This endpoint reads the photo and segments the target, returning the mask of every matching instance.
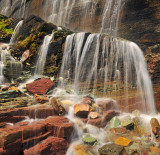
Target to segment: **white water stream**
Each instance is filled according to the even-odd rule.
[[[109,97],[110,95],[110,89],[118,91],[117,97],[122,90],[128,99],[129,97],[129,91],[133,89],[137,89],[137,94],[141,97],[141,101],[140,106],[143,112],[150,114],[155,112],[155,107],[154,102],[153,91],[151,81],[147,69],[146,63],[144,59],[143,53],[139,47],[135,43],[115,38],[107,37],[109,36],[104,37],[99,34],[90,34],[85,42],[85,33],[76,33],[78,34],[73,34],[67,37],[66,41],[64,54],[62,62],[61,71],[60,76],[66,79],[72,79],[73,81],[74,90],[78,91],[83,90],[85,94],[87,89],[88,90],[92,89],[92,93],[96,95],[96,91],[99,87],[100,82],[103,90]],[[82,87],[83,84],[84,90]]]
[[[15,28],[9,43],[11,45],[15,44],[17,40],[18,35],[21,29],[23,24],[23,20],[22,20],[20,21],[19,21]]]
[[[43,43],[40,48],[38,57],[37,61],[34,75],[43,75],[45,63],[46,63],[46,58],[50,42],[53,37],[54,33],[53,33],[50,35],[45,36]]]

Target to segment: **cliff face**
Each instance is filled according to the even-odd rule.
[[[127,39],[136,42],[144,51],[147,47],[156,45],[160,43],[160,1],[158,0],[129,0],[124,7],[122,16],[121,17],[121,21],[119,27],[119,35],[122,36]],[[152,50],[153,53],[159,53],[159,47],[157,47]]]
[[[152,79],[156,84],[160,74],[159,68],[160,62],[160,0],[122,0],[123,4],[120,14],[119,26],[118,31],[118,36],[132,41],[137,43],[143,50],[146,56],[150,73],[152,77]],[[93,32],[99,32],[102,24],[102,19],[103,9],[105,4],[105,0],[89,0],[85,2],[80,1],[76,0],[73,6],[71,2],[68,4],[68,8],[67,15],[61,17],[63,21],[61,21],[62,25],[74,31],[83,31],[95,33]],[[28,18],[32,14],[36,15],[47,21],[54,22],[52,21],[53,15],[53,4],[54,0],[13,0],[0,0],[0,7],[1,5],[0,13],[10,17],[23,18]],[[67,1],[61,0],[60,2],[64,1],[63,5],[67,7]],[[60,22],[58,18],[55,19],[57,26]],[[61,15],[57,16],[60,18]]]
[[[58,5],[56,11],[61,10],[59,6],[60,6],[65,10],[68,6],[68,10],[63,14],[59,14],[53,22],[54,15],[53,10],[55,0],[14,0],[1,0],[0,3],[1,8],[0,13],[6,15],[10,17],[26,18],[33,14],[37,15],[43,19],[52,22],[57,25],[61,24],[61,25],[66,27],[74,31],[99,32],[102,24],[102,17],[105,1],[103,0],[90,0],[86,2],[81,2],[77,1],[76,0],[74,4],[73,1],[63,1],[63,3],[55,3]],[[144,51],[148,47],[156,45],[160,43],[160,0],[122,0],[122,6],[123,6],[121,10],[119,23],[118,36],[136,42]],[[159,46],[151,50],[155,53],[159,53]],[[64,21],[59,21],[58,17],[59,18]],[[67,14],[66,17],[64,14]],[[65,9],[63,8],[65,5]]]

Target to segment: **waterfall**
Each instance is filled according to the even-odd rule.
[[[155,112],[153,92],[151,81],[148,73],[147,68],[143,54],[141,50],[135,43],[128,41],[124,40],[101,35],[99,34],[91,34],[88,36],[84,33],[76,33],[78,34],[73,34],[67,37],[65,45],[65,48],[60,75],[64,78],[67,78],[74,81],[73,85],[76,91],[82,91],[86,93],[86,91],[92,89],[92,91],[96,96],[96,92],[99,87],[103,88],[103,92],[110,96],[110,92],[113,90],[117,90],[117,97],[123,91],[126,97],[129,98],[129,93],[132,89],[136,90],[137,94],[141,97],[141,105],[142,111],[150,113]]]
[[[38,57],[36,65],[35,72],[34,74],[37,75],[43,75],[44,67],[46,62],[46,58],[50,42],[54,35],[54,33],[53,33],[50,35],[45,36],[43,43],[40,48]]]
[[[8,44],[12,45],[16,43],[18,35],[21,29],[23,24],[23,20],[22,20],[20,21],[19,21],[15,28],[11,38],[10,41],[10,43]]]
[[[119,1],[112,0],[108,0],[105,2],[105,6],[103,10],[102,21],[100,31],[100,33],[107,33],[113,36],[116,36],[117,32],[117,30],[119,19],[122,3],[123,0],[117,0]]]
[[[94,25],[95,25],[95,22],[100,22],[100,26],[99,29],[100,33],[107,33],[112,35],[116,35],[117,31],[117,28],[119,20],[119,16],[121,9],[123,0],[105,0],[101,2],[102,4],[102,13],[100,16],[101,19],[96,19],[99,21],[95,21],[98,7],[98,2],[95,0],[81,0],[77,2],[76,0],[64,0],[58,1],[60,0],[56,0],[52,1],[52,10],[50,14],[49,15],[47,14],[45,18],[50,22],[54,23],[58,25],[64,26],[72,29],[76,28],[72,25],[70,25],[72,19],[74,21],[73,16],[76,16],[77,23],[79,23],[78,27],[80,30],[87,31],[87,23],[89,23],[89,26]],[[46,6],[47,9],[51,4],[49,1]],[[81,11],[81,15],[77,15],[78,11]]]

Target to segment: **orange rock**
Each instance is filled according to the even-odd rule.
[[[123,146],[128,146],[130,143],[132,141],[123,137],[120,137],[116,139],[115,144]]]
[[[87,104],[76,104],[74,107],[74,114],[79,117],[86,118],[84,117],[88,117],[89,112],[90,108],[91,107]]]
[[[99,117],[99,114],[96,112],[91,112],[90,111],[89,116],[91,119],[95,119]]]

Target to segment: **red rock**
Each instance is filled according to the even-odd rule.
[[[46,155],[52,154],[55,155],[65,155],[66,152],[68,148],[68,144],[67,141],[61,138],[54,137],[50,137],[46,139],[39,143],[33,147],[29,149],[24,151],[24,155],[43,155],[41,154]]]
[[[48,132],[44,134],[39,136],[32,137],[23,141],[23,149],[27,149],[34,146],[35,145],[41,141],[47,138],[52,135],[50,132]]]
[[[96,102],[102,109],[102,111],[108,111],[106,110],[116,109],[116,104],[114,100],[108,99],[109,100],[105,99],[107,100],[99,100]]]
[[[102,127],[105,127],[110,120],[115,116],[119,115],[119,113],[113,110],[110,110],[103,113],[103,118]]]
[[[95,126],[100,127],[98,128],[102,127],[102,124],[103,118],[99,118],[95,119],[89,119],[87,123],[92,125]]]
[[[74,107],[74,114],[79,117],[84,118],[88,117],[89,112],[90,108],[91,107],[87,104],[76,104]]]
[[[73,129],[73,123],[70,123],[68,119],[64,117],[60,116],[56,116],[48,118],[44,121],[47,122],[47,130],[57,137],[59,137],[69,139],[72,133]]]
[[[89,97],[85,96],[84,96],[81,103],[87,104],[91,105],[92,103],[91,99]]]
[[[53,81],[47,78],[44,78],[37,80],[31,83],[26,85],[26,87],[29,92],[33,94],[38,94],[43,95],[47,93],[53,86],[54,85]]]
[[[20,139],[22,139],[22,132],[20,128],[16,127],[12,128],[7,128],[0,130],[0,143],[1,141],[0,145],[1,149],[3,146],[4,148],[10,144],[11,143],[13,143],[19,140]]]
[[[43,104],[49,101],[50,100],[46,97],[41,95],[36,95],[35,93],[34,97],[35,101],[39,103]]]

